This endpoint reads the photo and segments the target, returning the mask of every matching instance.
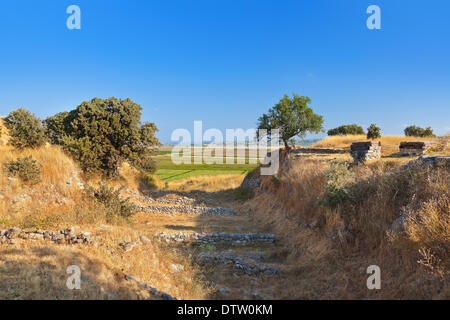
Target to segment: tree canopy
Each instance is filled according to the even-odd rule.
[[[364,134],[364,131],[362,127],[357,125],[358,124],[352,124],[350,125],[342,125],[336,128],[328,130],[327,134],[330,136],[337,135],[353,135]]]
[[[116,176],[118,167],[125,160],[138,167],[149,171],[154,165],[149,156],[160,144],[154,133],[158,130],[154,123],[148,122],[142,123],[140,119],[142,107],[135,103],[131,99],[119,100],[113,97],[106,99],[95,98],[90,101],[83,102],[75,109],[69,112],[63,112],[48,118],[44,121],[48,138],[52,143],[61,145],[74,156],[86,173],[93,173],[99,171],[108,176]]]
[[[279,129],[280,139],[284,144],[286,149],[290,149],[289,142],[290,139],[296,136],[302,139],[305,137],[307,132],[314,133],[319,133],[323,128],[323,117],[314,113],[312,109],[309,105],[311,101],[310,97],[293,94],[292,98],[285,94],[281,100],[258,119],[258,129],[263,129],[267,130],[267,134],[270,140],[271,136],[269,130]]]
[[[374,139],[381,138],[381,132],[380,134],[381,129],[375,124],[371,124],[367,129],[367,139]]]
[[[409,126],[404,129],[405,136],[425,137],[435,137],[435,136],[431,127],[423,128],[413,125]]]
[[[42,146],[46,142],[44,129],[41,120],[24,108],[19,108],[19,109],[11,111],[5,119],[5,126],[8,128],[10,137],[9,143],[17,149],[34,148]]]

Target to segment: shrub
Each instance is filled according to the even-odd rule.
[[[3,164],[6,172],[8,176],[13,177],[18,176],[23,182],[31,184],[38,184],[41,180],[41,166],[36,160],[32,159],[32,155],[24,158],[18,158],[14,161],[12,160]]]
[[[254,192],[253,188],[249,187],[240,187],[234,190],[234,196],[236,200],[244,201],[252,199],[254,196]]]
[[[350,167],[349,163],[345,162],[336,162],[331,165],[329,170],[325,174],[326,176],[325,195],[319,200],[318,205],[325,206],[334,207],[338,204],[350,198],[351,198],[351,191],[350,187],[355,183],[357,179],[357,175],[355,173]]]
[[[52,143],[62,145],[79,163],[86,174],[100,173],[109,177],[116,177],[118,173],[118,168],[125,159],[138,168],[151,172],[157,167],[150,157],[159,146],[159,142],[155,135],[157,128],[154,123],[147,122],[141,123],[141,106],[128,99],[124,100],[115,98],[103,99],[95,98],[90,101],[86,101],[80,104],[76,109],[69,112],[64,112],[48,118],[44,122],[46,129],[46,134]]]
[[[435,136],[431,127],[428,127],[424,129],[420,127],[413,125],[411,125],[404,129],[405,136],[424,137],[435,137]]]
[[[138,173],[138,178],[139,190],[143,193],[154,190],[158,189],[158,183],[153,175],[149,173],[142,170]]]
[[[42,146],[45,142],[45,134],[43,126],[42,128],[41,120],[27,110],[21,108],[10,112],[10,113],[5,119],[5,124],[9,130],[10,140],[9,140],[11,145],[18,149],[31,148],[36,148]]]
[[[139,170],[151,174],[155,173],[157,166],[156,162],[153,160],[149,154],[145,155],[142,155],[140,158],[130,161],[133,166]]]
[[[112,187],[108,187],[107,182],[99,182],[99,187],[96,189],[88,185],[85,190],[89,198],[99,203],[106,211],[107,219],[112,220],[119,217],[124,218],[128,218],[132,216],[137,213],[137,208],[134,204],[129,201],[129,198],[121,198],[120,193],[123,187],[115,189]]]
[[[43,121],[44,126],[45,130],[45,134],[47,138],[52,144],[61,145],[64,137],[68,131],[68,125],[67,118],[69,112],[65,111],[49,117]]]
[[[368,127],[367,132],[367,139],[374,139],[381,138],[381,132],[380,134],[381,129],[380,128],[375,125],[377,124],[372,124]]]
[[[355,124],[350,124],[352,125],[343,125],[333,129],[328,130],[327,134],[330,136],[337,135],[353,135],[364,134],[364,131],[362,127]]]

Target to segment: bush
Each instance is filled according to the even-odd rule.
[[[155,135],[157,128],[154,123],[147,122],[141,123],[141,106],[128,99],[124,100],[115,98],[103,99],[95,98],[90,101],[86,101],[80,104],[76,109],[69,112],[64,112],[48,118],[44,122],[46,129],[46,134],[52,143],[62,145],[79,163],[84,172],[88,174],[100,173],[109,177],[116,177],[118,173],[118,168],[125,160],[136,167],[152,173],[157,167],[150,157],[159,146],[159,142]]]
[[[353,135],[364,134],[364,131],[362,127],[355,124],[350,124],[352,125],[343,125],[333,129],[328,130],[327,134],[330,136],[337,135]]]
[[[124,218],[128,218],[132,216],[137,213],[137,208],[134,204],[129,201],[129,198],[121,198],[120,193],[123,187],[116,189],[112,187],[108,187],[107,182],[99,182],[99,187],[96,189],[88,185],[85,190],[89,198],[99,203],[106,211],[106,215],[109,221],[119,217]]]
[[[137,169],[146,173],[153,174],[156,172],[157,167],[156,162],[152,159],[151,159],[150,155],[144,155],[139,158],[129,162]]]
[[[7,162],[3,164],[6,172],[8,176],[13,177],[17,176],[24,182],[32,185],[41,182],[41,166],[36,160],[32,159],[32,155],[24,158],[17,158],[14,162],[14,160]]]
[[[336,162],[331,165],[330,169],[326,172],[326,176],[325,195],[319,200],[318,205],[325,206],[334,207],[339,204],[350,198],[351,198],[351,191],[350,187],[355,183],[357,179],[357,175],[355,173],[350,167],[349,163],[345,162]]]
[[[158,189],[158,183],[154,176],[151,174],[142,170],[139,173],[138,177],[139,191],[141,191],[141,193],[146,193],[144,192],[152,191]]]
[[[41,146],[46,142],[44,128],[42,127],[41,120],[27,110],[21,108],[10,112],[10,113],[5,119],[5,126],[9,129],[10,141],[9,139],[11,145],[18,149],[31,148],[36,148]]]
[[[367,139],[374,139],[381,138],[381,132],[380,134],[381,129],[380,128],[375,125],[377,124],[371,124],[367,130]]]
[[[245,201],[252,199],[254,196],[254,192],[253,188],[249,187],[240,187],[234,190],[234,196],[236,200]]]
[[[48,140],[53,144],[60,145],[63,143],[63,139],[67,132],[69,131],[68,128],[69,123],[66,120],[69,113],[65,111],[49,117],[43,121],[44,126],[45,130],[45,134]]]
[[[435,137],[435,136],[431,127],[428,127],[425,129],[422,128],[414,125],[411,125],[404,129],[405,136],[424,137]]]

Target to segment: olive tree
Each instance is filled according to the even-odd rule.
[[[270,131],[268,130],[279,129],[279,137],[281,142],[283,142],[287,150],[290,150],[289,141],[296,136],[302,139],[305,137],[307,132],[314,133],[319,133],[323,128],[323,117],[314,113],[312,109],[309,105],[311,101],[310,97],[293,94],[292,98],[285,94],[281,100],[258,119],[258,129],[263,129],[267,130],[267,135],[269,139],[271,138]]]
[[[149,157],[160,144],[154,133],[158,130],[155,124],[150,122],[141,123],[141,106],[130,99],[121,100],[113,97],[106,99],[95,98],[90,101],[82,102],[75,110],[58,114],[45,120],[47,135],[52,143],[62,145],[64,149],[71,153],[86,173],[100,172],[107,176],[117,176],[118,167],[125,160],[138,167],[150,172],[154,164]]]
[[[46,142],[44,129],[41,120],[29,111],[23,108],[19,108],[19,109],[11,111],[5,119],[5,125],[9,131],[10,138],[9,143],[17,149],[34,148],[40,147]]]

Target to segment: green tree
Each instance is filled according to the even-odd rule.
[[[8,116],[5,119],[5,124],[9,131],[10,138],[9,143],[17,149],[34,148],[42,146],[46,142],[44,129],[42,125],[41,120],[24,108],[20,108],[10,112]]]
[[[364,131],[362,127],[355,124],[350,124],[352,125],[343,125],[333,129],[328,130],[327,134],[330,136],[337,135],[353,135],[364,134]]]
[[[155,124],[150,122],[144,122],[140,127],[139,131],[140,139],[139,143],[137,147],[140,156],[132,160],[132,164],[136,167],[146,172],[154,173],[156,169],[156,163],[151,159],[151,155],[157,150],[160,145],[159,140],[154,136],[158,129]]]
[[[20,157],[15,160],[8,161],[3,163],[3,165],[8,176],[13,177],[17,176],[25,183],[32,185],[39,183],[41,180],[41,170],[42,166],[37,161],[33,159],[31,155],[23,158]]]
[[[52,116],[46,118],[43,122],[47,139],[53,144],[57,144],[58,145],[62,144],[63,139],[68,131],[68,121],[66,121],[69,112],[65,111]]]
[[[435,137],[435,136],[431,127],[423,128],[413,125],[411,125],[404,129],[405,136],[425,137]]]
[[[280,133],[280,139],[284,144],[287,150],[290,150],[289,141],[290,139],[296,136],[302,139],[305,137],[307,132],[318,133],[323,129],[323,117],[314,113],[312,109],[309,105],[311,101],[309,97],[293,94],[292,98],[285,94],[281,100],[275,106],[270,109],[267,114],[263,114],[258,120],[258,129],[266,129],[269,140],[271,137],[269,130],[279,129]]]
[[[381,138],[381,132],[380,134],[381,129],[380,128],[375,125],[377,124],[372,124],[368,127],[367,132],[367,139],[374,139]]]
[[[159,141],[154,135],[157,130],[155,123],[146,122],[142,124],[140,120],[142,107],[130,99],[120,100],[113,97],[106,99],[95,98],[90,101],[83,102],[74,110],[65,113],[61,113],[45,120],[47,134],[53,143],[62,145],[64,149],[71,153],[86,173],[100,172],[107,176],[117,176],[118,167],[125,160],[144,169],[148,170],[152,163],[150,156],[159,145]]]

